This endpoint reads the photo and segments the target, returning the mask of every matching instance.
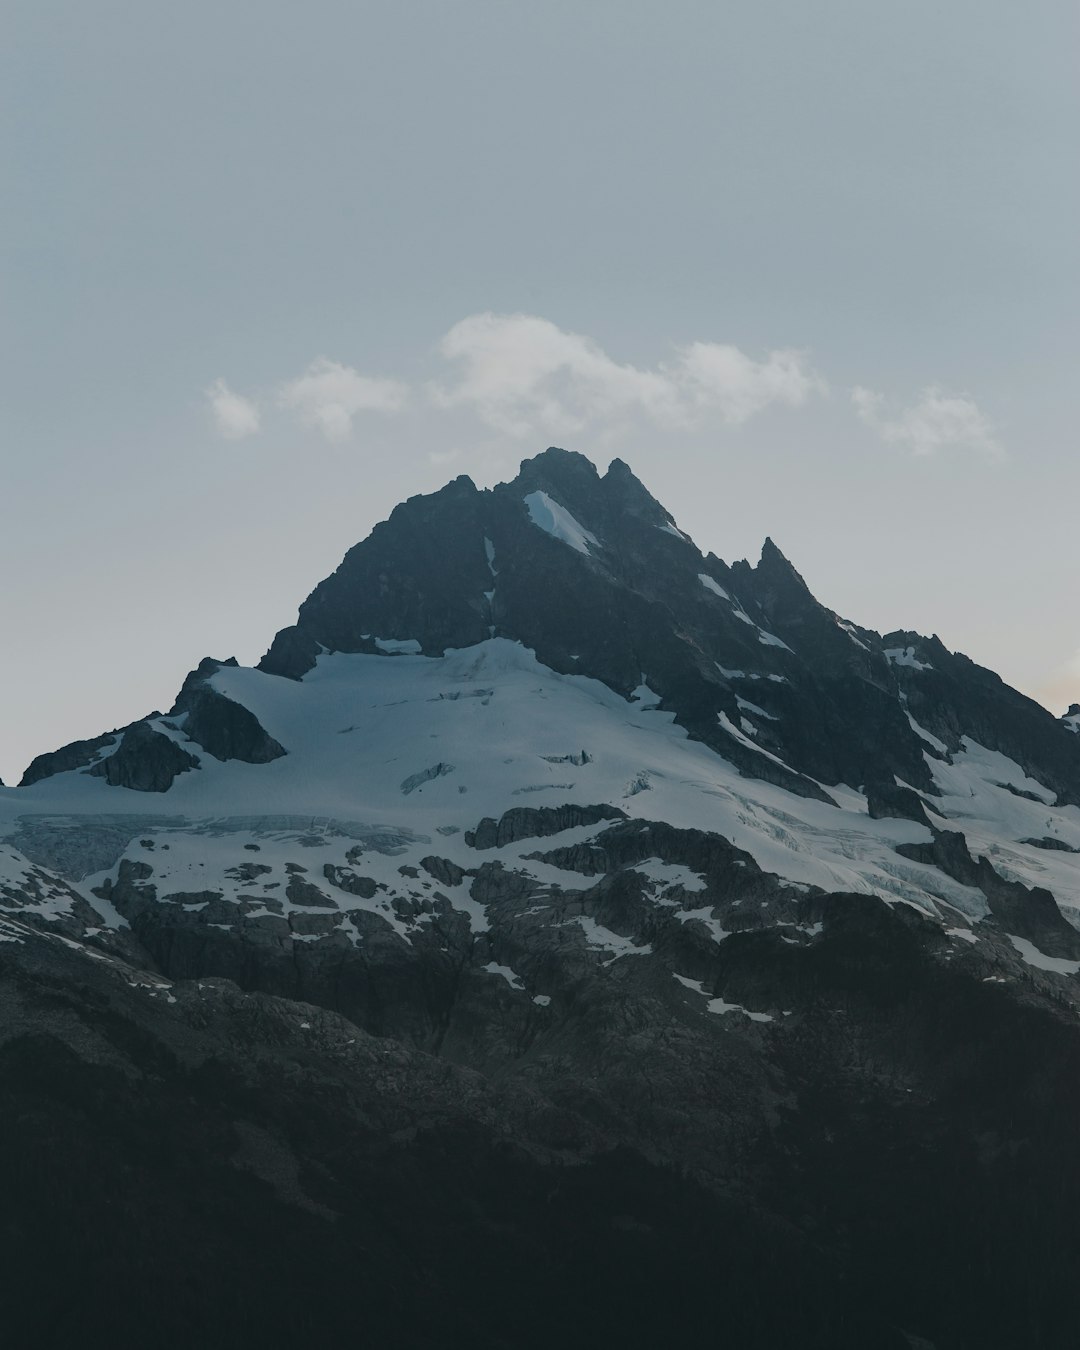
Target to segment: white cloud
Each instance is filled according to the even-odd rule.
[[[922,389],[915,402],[891,415],[886,409],[886,400],[880,393],[861,387],[852,389],[851,398],[860,418],[887,442],[904,445],[917,455],[931,455],[942,449],[955,448],[973,449],[998,458],[1003,452],[995,436],[993,424],[979,409],[974,400],[966,394],[947,394],[935,385]]]
[[[701,407],[716,407],[727,422],[737,424],[744,422],[773,402],[799,407],[814,392],[825,393],[826,383],[804,364],[804,354],[793,350],[774,350],[764,362],[755,362],[734,345],[696,342],[680,350],[678,367],[674,373],[686,393]]]
[[[740,424],[774,402],[796,407],[825,386],[797,351],[774,351],[759,363],[732,346],[699,341],[677,349],[674,359],[649,369],[617,363],[593,339],[565,331],[540,316],[483,313],[461,320],[440,341],[438,352],[461,368],[457,384],[432,386],[431,395],[441,407],[471,406],[484,421],[501,432],[519,436],[535,435],[540,429],[558,434],[577,433],[590,424],[623,422],[644,416],[664,428],[688,427],[713,414],[729,424]]]
[[[245,438],[259,432],[260,418],[258,407],[254,402],[231,390],[224,379],[217,379],[206,391],[215,423],[220,434],[226,438],[236,440]]]
[[[407,386],[393,379],[364,376],[351,367],[321,357],[312,363],[303,375],[282,385],[279,391],[279,404],[294,411],[307,423],[320,429],[329,441],[340,441],[350,434],[354,416],[361,411],[396,412],[404,405],[407,395]]]

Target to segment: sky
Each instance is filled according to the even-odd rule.
[[[33,755],[169,706],[185,675],[205,654],[254,663],[310,590],[399,501],[464,473],[489,486],[550,443],[629,464],[703,549],[754,560],[770,534],[825,604],[866,627],[932,632],[1059,712],[1080,694],[1080,635],[1074,519],[1080,497],[1077,427],[1080,11],[1072,0],[870,3],[865,0],[346,0],[185,0],[8,0],[0,33],[3,210],[0,226],[0,777],[12,784]]]

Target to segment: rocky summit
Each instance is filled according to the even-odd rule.
[[[755,566],[703,553],[619,459],[601,476],[585,457],[551,448],[490,492],[463,478],[401,505],[313,591],[255,669],[207,657],[187,676],[172,708],[35,758],[18,787],[0,788],[0,1134],[4,1171],[0,1313],[11,1346],[306,1347],[325,1343],[408,1350],[717,1346],[730,1350],[970,1350],[1075,1347],[1080,1314],[1080,708],[1060,720],[933,636],[869,631],[825,608],[770,539]]]

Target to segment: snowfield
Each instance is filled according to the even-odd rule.
[[[302,682],[241,668],[222,667],[211,677],[214,688],[248,708],[289,753],[265,765],[218,761],[159,722],[154,724],[200,760],[200,769],[179,775],[167,793],[134,793],[78,771],[57,775],[26,789],[0,789],[0,886],[14,884],[39,862],[83,895],[117,873],[121,859],[152,861],[158,896],[218,891],[252,918],[313,911],[286,895],[299,856],[306,881],[325,893],[327,908],[371,909],[407,941],[409,926],[394,912],[394,898],[424,899],[433,883],[401,871],[434,854],[464,869],[494,859],[543,885],[585,889],[588,879],[522,856],[538,850],[535,838],[479,854],[464,839],[483,816],[499,817],[512,806],[613,804],[630,816],[718,833],[752,856],[762,869],[797,885],[904,900],[955,929],[973,924],[989,912],[983,893],[896,853],[895,845],[930,843],[930,830],[905,819],[872,819],[857,786],[827,787],[836,805],[801,798],[769,783],[741,776],[732,764],[676,727],[644,682],[630,702],[592,678],[554,673],[518,643],[497,638],[435,658],[399,651],[385,655],[323,655]],[[1067,916],[1080,927],[1080,810],[1056,806],[1050,793],[1010,761],[968,740],[950,764],[928,749],[926,757],[943,796],[926,800],[1006,877],[1051,889]],[[355,844],[363,850],[363,872],[380,887],[373,896],[344,896],[321,878]],[[692,892],[701,880],[655,861],[642,867],[659,901],[675,883]],[[486,913],[464,885],[439,884],[442,893],[482,932]],[[65,889],[43,886],[40,913],[67,912]],[[585,842],[605,828],[604,823],[567,832],[558,843]],[[1023,842],[1046,837],[1079,851],[1074,853]],[[111,856],[101,856],[104,825],[117,840]],[[758,750],[752,738],[729,723],[732,738]],[[344,919],[337,931],[355,937]]]

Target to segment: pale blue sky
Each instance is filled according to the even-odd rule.
[[[1072,534],[1080,481],[1077,459],[1078,9],[1071,3],[710,2],[403,0],[393,3],[9,0],[0,40],[4,141],[2,444],[0,774],[10,783],[33,754],[164,706],[201,655],[256,659],[305,594],[396,501],[463,471],[488,484],[549,443],[629,461],[696,540],[726,558],[755,554],[770,533],[826,603],[865,625],[929,630],[1055,706],[1080,696],[1080,627]]]

